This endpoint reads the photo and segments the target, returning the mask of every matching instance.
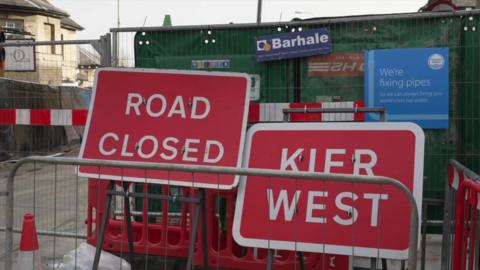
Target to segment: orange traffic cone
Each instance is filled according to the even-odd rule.
[[[35,226],[35,220],[33,214],[27,212],[24,216],[23,224],[18,257],[14,269],[17,270],[42,270],[43,268],[40,254],[39,249],[38,239]]]

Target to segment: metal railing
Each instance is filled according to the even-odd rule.
[[[462,212],[466,206],[464,206],[457,208],[459,192],[463,178],[467,178],[476,183],[480,182],[480,176],[455,159],[451,159],[449,163],[453,171],[449,173],[454,174],[447,177],[454,178],[456,179],[448,179],[445,184],[445,194],[444,203],[442,244],[441,257],[441,270],[450,270],[453,266],[453,253],[455,252],[453,244],[454,242],[454,236],[455,220],[457,213],[461,207]],[[473,263],[478,267],[479,263],[479,255],[474,253],[475,259]],[[466,222],[471,224],[478,223],[474,219]],[[475,240],[477,247],[480,239]],[[480,228],[471,228],[478,232]]]
[[[37,157],[33,156],[21,160],[13,166],[8,176],[7,189],[6,216],[5,215],[6,227],[5,243],[6,247],[5,269],[9,270],[12,266],[14,222],[14,187],[16,172],[24,165],[30,163],[39,163],[59,165],[64,165],[106,167],[113,167],[127,169],[178,171],[196,173],[225,174],[233,175],[273,177],[308,180],[327,181],[350,183],[360,183],[384,185],[390,185],[400,190],[407,198],[411,207],[408,262],[408,269],[412,270],[416,270],[417,252],[418,242],[419,214],[415,200],[409,189],[397,180],[391,178],[379,176],[358,176],[343,174],[331,174],[317,173],[295,172],[264,169],[253,169],[222,167],[210,167],[204,166],[182,165],[137,162],[113,161],[71,158],[45,157]]]

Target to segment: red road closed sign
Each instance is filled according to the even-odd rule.
[[[141,70],[135,69],[102,69],[96,73],[96,81],[80,155],[81,158],[161,163],[241,167],[242,155],[248,110],[250,80],[248,75],[231,73]],[[229,189],[237,185],[237,178],[229,175],[212,175],[175,172],[89,167],[82,166],[78,171],[81,176],[106,179],[132,181],[212,188]]]
[[[410,223],[410,206],[407,199],[401,191],[392,186],[336,182],[265,178],[249,176],[241,180],[237,199],[233,232],[236,241],[241,245],[255,247],[360,256],[399,259],[406,259],[408,254]],[[387,176],[398,180],[411,190],[420,210],[421,206],[423,171],[424,137],[423,131],[417,125],[408,123],[289,123],[287,124],[259,124],[252,127],[247,134],[247,142],[244,165],[250,168],[261,168],[308,172],[341,173],[345,174]]]

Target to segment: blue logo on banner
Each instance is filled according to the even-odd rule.
[[[294,58],[330,53],[332,50],[330,31],[326,28],[321,28],[300,32],[295,32],[259,37],[256,40],[256,57],[258,62]]]
[[[365,102],[368,107],[384,107],[386,111],[386,121],[405,121],[414,122],[423,128],[430,129],[437,129],[448,128],[449,121],[449,52],[447,48],[416,48],[412,49],[391,49],[366,51],[365,56]],[[379,121],[379,115],[367,112],[366,121]]]

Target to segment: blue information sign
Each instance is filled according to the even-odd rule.
[[[323,54],[329,54],[332,50],[331,38],[330,31],[326,28],[321,28],[305,31],[301,31],[265,36],[256,38],[256,57],[258,62],[276,60],[302,57]]]
[[[423,128],[432,129],[448,128],[449,121],[449,57],[448,48],[414,48],[410,49],[390,49],[365,51],[365,102],[368,107],[384,107],[386,111],[386,121],[407,121],[416,123]],[[366,121],[379,121],[379,115],[372,113],[367,113]]]

